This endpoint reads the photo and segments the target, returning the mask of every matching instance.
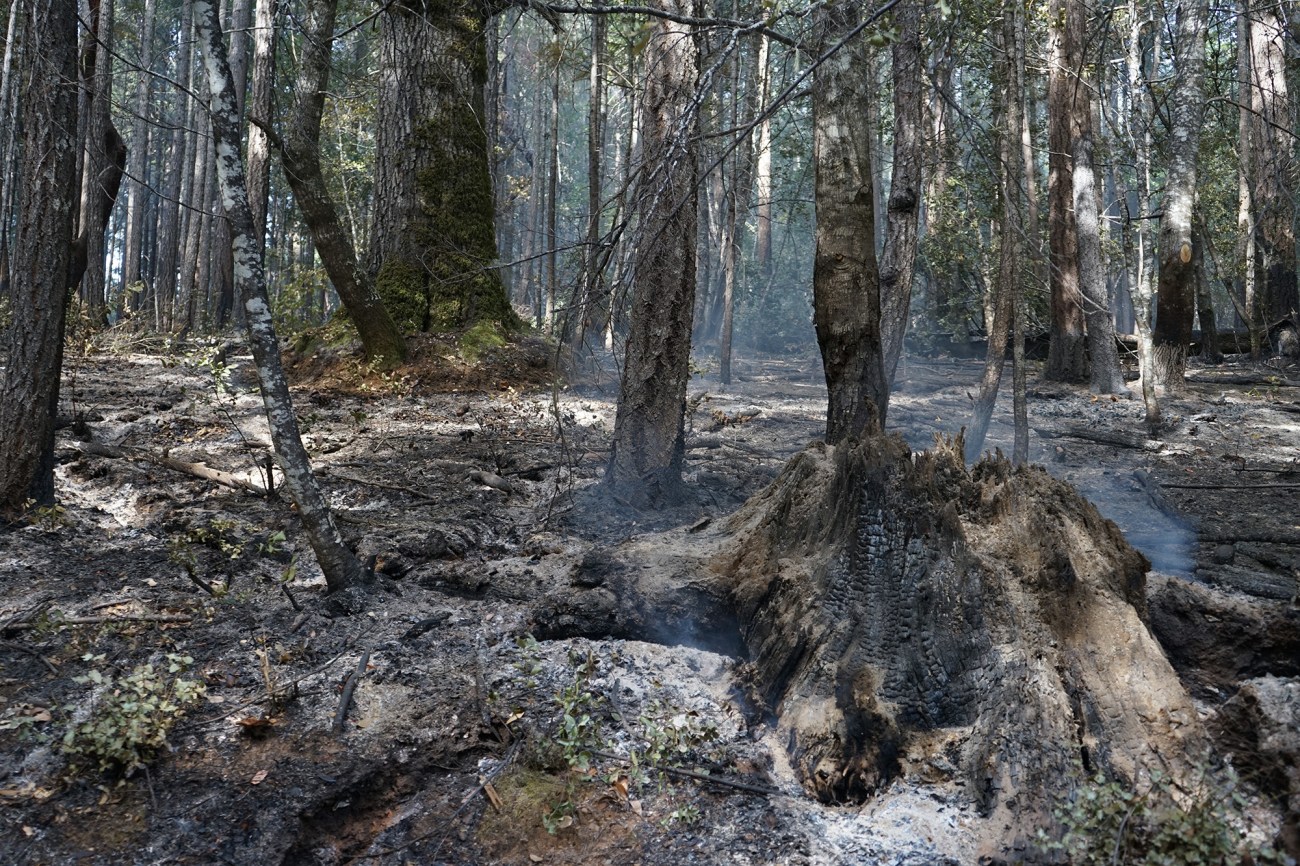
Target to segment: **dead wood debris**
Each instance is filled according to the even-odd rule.
[[[364,674],[370,657],[370,650],[365,650],[362,654],[356,668],[346,681],[341,694],[339,706],[333,721],[333,731],[337,734],[342,733],[348,709],[357,685],[360,679]]]
[[[109,458],[135,460],[146,462],[209,481],[234,489],[252,493],[260,497],[265,497],[269,494],[267,488],[231,473],[209,467],[205,463],[183,461],[161,453],[156,453],[142,448],[123,446],[114,446],[91,442],[77,442],[72,447],[84,454]]]

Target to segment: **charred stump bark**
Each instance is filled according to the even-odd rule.
[[[879,436],[833,448],[816,443],[792,461],[777,480],[733,517],[727,529],[732,536],[713,566],[725,575],[758,676],[807,789],[826,802],[863,800],[889,782],[943,756],[985,812],[1007,827],[1006,845],[1044,824],[1057,795],[1098,771],[1137,782],[1155,766],[1177,778],[1202,740],[1195,710],[1144,620],[1146,559],[1074,489],[1037,468],[1016,468],[1000,458],[965,468],[960,440],[913,455],[899,438]]]

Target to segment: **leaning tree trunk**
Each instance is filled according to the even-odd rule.
[[[195,0],[193,8],[197,43],[203,56],[211,102],[211,124],[221,196],[230,226],[238,295],[244,299],[247,326],[273,443],[279,456],[287,490],[298,508],[307,536],[332,592],[358,582],[363,572],[355,556],[345,545],[311,472],[310,460],[302,444],[280,356],[267,293],[260,245],[254,237],[253,222],[246,191],[238,110],[216,5],[210,0]]]
[[[862,801],[897,777],[963,784],[1011,847],[1048,822],[1052,805],[1098,771],[1135,783],[1157,768],[1181,782],[1201,741],[1195,709],[1144,621],[1146,560],[1126,543],[1120,530],[1068,485],[1036,467],[1015,468],[1001,458],[965,468],[960,441],[912,455],[900,438],[881,435],[831,448],[815,443],[789,463],[778,479],[741,509],[724,529],[732,537],[712,566],[726,576],[761,688],[807,789],[826,802]]]
[[[1177,75],[1170,101],[1170,158],[1165,189],[1159,244],[1160,265],[1157,292],[1157,313],[1153,337],[1154,349],[1153,381],[1171,391],[1181,390],[1184,386],[1186,359],[1191,340],[1195,307],[1192,223],[1197,177],[1197,162],[1201,123],[1204,110],[1201,81],[1204,64],[1207,12],[1206,0],[1189,0],[1179,7],[1174,63]]]
[[[328,89],[337,0],[311,0],[302,14],[305,37],[299,58],[295,105],[280,147],[284,173],[332,283],[359,334],[366,359],[385,369],[400,364],[406,357],[405,339],[360,265],[349,233],[344,227],[326,183],[320,161],[320,135],[325,96]]]
[[[684,451],[684,408],[689,369],[690,338],[696,287],[697,142],[696,131],[698,112],[695,100],[698,54],[690,28],[666,18],[657,18],[645,50],[648,70],[642,114],[642,171],[633,205],[638,216],[638,238],[635,242],[635,293],[606,484],[618,495],[638,506],[667,504],[681,498]],[[659,0],[659,8],[677,17],[689,14],[693,5],[685,0]]]
[[[860,10],[851,3],[823,8],[817,14],[822,31],[820,43],[826,51],[816,68],[813,89],[815,196],[814,320],[828,391],[826,442],[833,444],[884,426],[889,394],[882,356],[880,283],[874,246],[874,197],[869,152],[870,132],[867,114],[868,45],[861,35]]]
[[[72,0],[37,0],[26,7],[18,86],[24,97],[20,182],[23,193],[12,258],[8,353],[0,383],[0,441],[6,444],[0,455],[0,516],[24,511],[30,500],[43,506],[53,503],[54,425],[58,404],[69,268],[72,255],[72,221],[76,166],[77,93],[66,83],[76,81],[77,4]]]

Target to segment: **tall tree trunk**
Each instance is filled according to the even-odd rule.
[[[89,21],[92,32],[86,36],[80,60],[83,85],[82,105],[87,113],[85,120],[86,137],[78,234],[74,242],[70,279],[74,288],[79,284],[82,298],[88,303],[91,320],[98,323],[105,321],[106,282],[104,237],[125,169],[127,148],[111,119],[110,107],[113,43],[113,0],[91,0]]]
[[[607,24],[605,16],[598,15],[591,18],[592,42],[589,70],[587,139],[587,171],[588,213],[583,258],[582,294],[571,345],[575,353],[586,354],[602,339],[609,315],[609,294],[603,287],[602,274],[607,257],[600,247],[604,129],[604,81],[607,47]]]
[[[320,135],[325,96],[328,90],[337,0],[309,0],[303,11],[304,38],[299,58],[296,88],[297,98],[284,135],[281,152],[285,176],[329,277],[360,336],[366,359],[385,369],[395,366],[406,358],[406,341],[359,262],[349,233],[343,225],[327,186],[320,163]],[[254,236],[261,250],[264,231],[254,225]]]
[[[1126,241],[1136,234],[1137,248],[1133,255],[1134,271],[1131,283],[1146,427],[1153,436],[1161,426],[1161,412],[1155,382],[1155,359],[1152,316],[1154,304],[1153,275],[1148,265],[1148,231],[1145,213],[1151,203],[1151,123],[1153,119],[1142,46],[1144,24],[1149,23],[1139,12],[1139,0],[1129,0],[1130,29],[1128,43],[1127,73],[1129,90],[1134,107],[1129,124],[1129,145],[1133,156],[1139,189],[1136,225],[1133,230],[1125,233]],[[1137,116],[1144,119],[1139,136],[1134,120]],[[1152,57],[1151,69],[1158,68],[1158,57]]]
[[[1159,243],[1160,263],[1156,322],[1154,332],[1154,381],[1172,392],[1182,389],[1195,309],[1192,221],[1197,179],[1197,161],[1203,112],[1202,87],[1207,19],[1206,0],[1184,0],[1179,6],[1174,52],[1175,84],[1170,99],[1170,154],[1166,180]]]
[[[920,0],[903,0],[896,9],[894,21],[898,31],[893,47],[893,81],[894,133],[892,174],[886,221],[887,236],[880,264],[881,326],[882,353],[887,387],[891,387],[902,349],[909,313],[918,239],[923,155],[921,8]]]
[[[17,138],[18,100],[13,83],[13,74],[17,41],[17,28],[23,4],[11,1],[8,11],[4,54],[0,62],[0,298],[7,297],[9,292],[9,258],[11,221],[17,175],[15,147]]]
[[[772,146],[770,109],[772,78],[770,55],[770,39],[765,35],[760,38],[757,72],[759,79],[759,108],[763,115],[756,129],[757,139],[755,150],[755,200],[756,210],[754,256],[762,281],[766,283],[772,273]]]
[[[210,0],[194,0],[196,40],[203,55],[209,89],[216,168],[226,215],[230,222],[235,276],[240,283],[240,296],[245,299],[246,320],[272,438],[284,473],[285,486],[297,507],[307,535],[331,591],[340,590],[358,581],[364,572],[352,552],[346,547],[311,473],[309,457],[303,448],[280,356],[267,294],[260,246],[253,235],[252,216],[247,199],[238,108],[216,7]]]
[[[549,122],[547,130],[548,150],[546,229],[546,296],[543,329],[544,334],[549,337],[555,333],[556,301],[559,292],[557,263],[558,255],[558,239],[557,234],[559,165],[560,159],[559,134],[560,109],[561,44],[557,35],[553,49],[554,65],[550,90]]]
[[[1073,203],[1077,238],[1079,280],[1084,303],[1090,366],[1090,386],[1093,393],[1110,394],[1126,392],[1115,339],[1114,324],[1101,249],[1101,229],[1093,157],[1091,88],[1082,79],[1074,108],[1072,160]],[[1083,19],[1083,3],[1072,3],[1071,15]]]
[[[690,28],[663,17],[654,20],[644,54],[647,72],[641,112],[642,148],[634,208],[638,218],[638,236],[634,242],[635,292],[610,458],[604,481],[618,495],[638,506],[666,504],[682,498],[683,424],[696,284],[697,144],[698,107],[695,101],[699,57]],[[657,8],[680,17],[695,11],[690,0],[656,0]]]
[[[973,463],[981,454],[1000,386],[1009,337],[1012,333],[1017,304],[1016,296],[1020,291],[1020,234],[1022,229],[1020,180],[1023,175],[1021,136],[1022,124],[1024,51],[1022,37],[1022,6],[1019,0],[1011,0],[1003,4],[1003,19],[1000,37],[998,109],[999,113],[999,180],[1002,211],[999,230],[999,263],[985,364],[979,391],[965,435],[965,460]],[[1027,443],[1023,443],[1023,451],[1027,453]]]
[[[1074,187],[1072,165],[1072,127],[1076,114],[1076,100],[1087,101],[1087,91],[1080,78],[1082,67],[1081,35],[1074,32],[1071,9],[1079,4],[1061,0],[1051,0],[1049,7],[1051,54],[1048,73],[1048,106],[1049,173],[1048,178],[1049,220],[1049,258],[1051,273],[1051,324],[1049,358],[1044,376],[1055,381],[1082,382],[1087,380],[1084,305],[1079,279],[1078,236],[1074,208]]]
[[[77,92],[69,83],[77,80],[77,5],[76,0],[30,0],[26,3],[18,86],[24,96],[20,182],[22,191],[19,220],[13,248],[7,359],[0,377],[0,464],[0,515],[10,516],[26,511],[29,502],[48,506],[54,499],[53,465],[54,423],[57,413],[72,246],[74,196],[78,194],[76,179]]]
[[[254,28],[251,91],[247,114],[252,120],[269,121],[274,105],[276,31],[276,14],[277,0],[257,0]],[[270,142],[266,131],[255,122],[248,126],[247,158],[248,162],[248,190],[250,209],[252,214],[254,238],[260,248],[264,250],[267,225],[267,215],[270,187]],[[243,299],[235,298],[236,316],[240,315]]]
[[[149,112],[153,58],[153,35],[156,12],[156,0],[146,0],[140,30],[140,45],[135,96],[135,117],[132,124],[131,141],[127,174],[127,211],[121,289],[125,305],[129,299],[136,297],[141,279],[141,265],[146,206],[151,194],[146,176],[150,136]]]
[[[487,320],[514,327],[517,321],[497,271],[493,197],[490,178],[484,111],[486,7],[475,0],[402,0],[385,7],[381,30],[381,61],[374,205],[369,256],[378,294],[401,330],[452,329]]]
[[[1249,329],[1252,357],[1258,358],[1262,349],[1264,329],[1258,311],[1259,305],[1256,278],[1256,229],[1253,191],[1255,155],[1252,151],[1251,139],[1254,122],[1251,105],[1253,89],[1250,84],[1252,64],[1250,14],[1252,0],[1242,0],[1237,22],[1237,100],[1239,108],[1238,181],[1238,229],[1236,249],[1237,266],[1240,270],[1238,297],[1247,313],[1247,319],[1241,323]]]
[[[1289,103],[1286,63],[1289,26],[1285,13],[1287,4],[1279,2],[1249,3],[1250,87],[1250,140],[1241,144],[1251,151],[1252,189],[1256,235],[1256,279],[1258,287],[1257,314],[1266,328],[1284,318],[1295,317],[1300,309],[1300,296],[1297,289],[1295,223],[1296,213],[1293,178],[1295,167],[1292,107]]]
[[[860,35],[861,10],[851,3],[819,9],[817,16],[823,55],[814,73],[813,98],[816,227],[814,270],[814,319],[829,395],[826,442],[833,445],[847,438],[863,436],[884,427],[889,392],[882,357],[880,284],[874,245],[874,199],[869,152],[870,130],[865,109],[871,95],[867,91],[867,43]]]

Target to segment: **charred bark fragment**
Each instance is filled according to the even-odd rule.
[[[1096,769],[1134,780],[1150,765],[1178,775],[1186,752],[1200,737],[1195,710],[1144,621],[1146,560],[1074,489],[1037,468],[1014,468],[1002,458],[964,468],[960,440],[914,456],[898,438],[880,436],[831,448],[817,443],[794,459],[779,478],[731,519],[732,540],[714,564],[728,578],[746,642],[806,787],[824,801],[861,800],[938,751],[956,757],[956,773],[988,813],[1006,818],[1012,835],[1030,833],[1060,793]]]

